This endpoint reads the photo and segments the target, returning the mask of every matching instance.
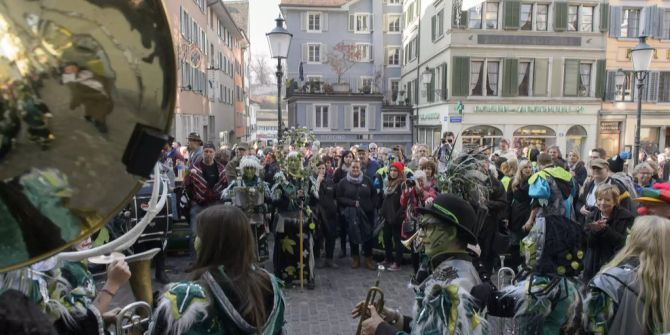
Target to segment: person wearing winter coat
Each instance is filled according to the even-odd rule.
[[[406,181],[403,173],[404,167],[402,163],[398,162],[394,162],[389,168],[389,172],[385,181],[383,191],[383,200],[381,205],[380,214],[384,219],[383,235],[385,254],[385,258],[382,264],[390,271],[396,271],[400,270],[400,264],[402,260],[403,251],[403,247],[401,243],[401,233],[403,218],[403,209],[400,202],[402,191],[402,184]]]
[[[531,162],[527,160],[521,162],[515,175],[507,192],[507,204],[508,226],[511,233],[510,249],[511,259],[505,265],[516,270],[518,266],[523,263],[520,252],[520,244],[522,240],[527,234],[522,228],[530,216],[531,210],[531,203],[532,199],[529,195],[529,186],[528,181],[533,173]]]
[[[352,268],[359,268],[361,263],[359,246],[362,246],[363,253],[365,258],[365,267],[371,270],[377,269],[372,257],[372,223],[374,207],[374,192],[372,181],[363,174],[360,161],[352,161],[348,175],[337,184],[336,193],[337,201],[341,215],[344,219],[349,237],[352,256]]]
[[[424,171],[418,170],[413,174],[413,179],[403,184],[403,192],[400,199],[400,204],[403,209],[404,217],[401,230],[401,235],[403,239],[407,239],[413,235],[418,229],[418,209],[422,207],[430,206],[437,195],[436,190],[431,187],[427,182],[427,177]],[[420,263],[420,255],[418,250],[412,250],[412,264],[415,272],[418,271]]]
[[[338,228],[336,194],[336,185],[333,180],[333,174],[328,172],[327,165],[324,161],[317,162],[317,175],[314,184],[314,197],[318,200],[315,212],[317,227],[317,235],[315,251],[315,257],[319,259],[316,266],[320,268],[324,267],[337,268],[338,266],[333,261],[333,255]],[[321,241],[325,241],[325,257],[321,257],[320,252]]]
[[[633,214],[618,205],[619,190],[613,185],[604,185],[599,187],[596,193],[597,199],[597,208],[594,216],[590,223],[585,225],[587,246],[584,264],[584,279],[586,283],[599,271],[601,267],[611,260],[614,255],[624,246],[628,232],[632,225],[635,218]]]
[[[583,186],[587,178],[588,172],[583,161],[580,160],[579,154],[575,151],[570,151],[567,156],[568,160],[568,164],[569,170],[577,183],[579,187]]]

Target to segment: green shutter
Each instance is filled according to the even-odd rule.
[[[568,6],[567,2],[554,2],[554,31],[563,31],[567,30],[567,20]]]
[[[548,59],[534,59],[534,75],[533,92],[533,96],[548,96],[548,69],[549,63]]]
[[[511,0],[504,3],[504,20],[503,25],[504,29],[514,30],[519,29],[520,13],[520,2],[517,0]]]
[[[470,57],[453,57],[452,78],[452,96],[469,96],[469,87],[470,61]]]
[[[578,87],[579,79],[579,68],[580,60],[565,60],[564,77],[564,85],[563,96],[577,96]]]
[[[431,41],[435,41],[436,35],[436,22],[437,16],[432,16],[431,19]]]
[[[604,3],[599,5],[600,11],[600,31],[603,32],[607,32],[609,28],[609,5]]]
[[[468,13],[467,11],[462,11],[460,10],[460,6],[456,5],[455,4],[452,8],[452,27],[455,28],[465,28],[467,23]],[[461,17],[459,22],[457,22],[457,14],[460,12]]]
[[[607,79],[606,74],[606,64],[605,60],[597,60],[596,78],[595,95],[599,98],[604,98],[605,94],[606,80]]]
[[[430,102],[434,102],[435,100],[435,89],[436,73],[435,68],[434,68],[430,70],[431,72],[431,81],[428,86],[427,93],[427,101]]]
[[[503,66],[503,72],[502,91],[501,93],[503,97],[513,97],[518,95],[518,59],[504,59]]]

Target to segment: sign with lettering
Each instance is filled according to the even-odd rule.
[[[580,113],[585,111],[584,106],[550,106],[544,105],[518,106],[496,105],[479,105],[474,108],[474,113],[497,113],[495,112],[504,113]]]
[[[440,118],[440,113],[438,112],[433,112],[429,113],[421,113],[419,116],[419,120],[423,121],[432,120],[439,120]]]
[[[451,123],[462,123],[463,117],[461,116],[450,116],[449,121]]]
[[[344,141],[347,139],[346,135],[317,135],[318,139],[321,141]]]

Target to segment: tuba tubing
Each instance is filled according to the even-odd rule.
[[[514,279],[516,275],[513,269],[504,265],[505,257],[504,255],[500,255],[501,267],[498,271],[497,278],[497,287],[499,291],[509,286],[514,284]],[[507,280],[505,279],[510,278]]]
[[[126,249],[133,245],[145,228],[162,209],[167,200],[168,188],[166,183],[160,179],[160,174],[159,165],[154,166],[154,181],[151,198],[149,202],[149,208],[141,220],[135,226],[122,236],[108,243],[98,247],[82,251],[68,252],[62,252],[57,255],[59,263],[67,261],[79,261],[88,258]],[[163,185],[163,191],[158,200],[161,182]]]

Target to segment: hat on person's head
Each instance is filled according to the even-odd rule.
[[[238,142],[237,149],[239,149],[244,150],[246,150],[244,151],[249,150],[249,144],[245,142],[240,142],[239,144]]]
[[[368,146],[366,144],[362,144],[357,147],[357,152],[367,152],[368,150]]]
[[[650,204],[660,204],[664,203],[670,206],[670,184],[666,183],[654,183],[651,188],[643,188],[639,195],[639,197],[633,200],[638,202]]]
[[[395,168],[397,170],[401,173],[405,172],[404,171],[404,164],[400,162],[395,162],[390,165],[389,169],[391,168]]]
[[[598,159],[594,159],[589,162],[589,167],[592,168],[597,167],[595,168],[605,169],[605,168],[609,169],[609,165],[607,161],[603,159],[599,158]]]
[[[206,143],[203,147],[203,151],[205,149],[212,149],[216,151],[216,147],[215,146],[212,142],[210,142]]]
[[[191,132],[188,136],[188,141],[197,141],[201,143],[202,144],[203,142],[200,136],[197,132]]]
[[[455,195],[443,193],[438,195],[434,200],[430,207],[420,207],[416,209],[421,214],[429,214],[434,216],[441,220],[445,224],[450,224],[456,226],[463,234],[466,243],[477,244],[477,238],[474,232],[475,225],[477,222],[477,216],[469,203]]]

